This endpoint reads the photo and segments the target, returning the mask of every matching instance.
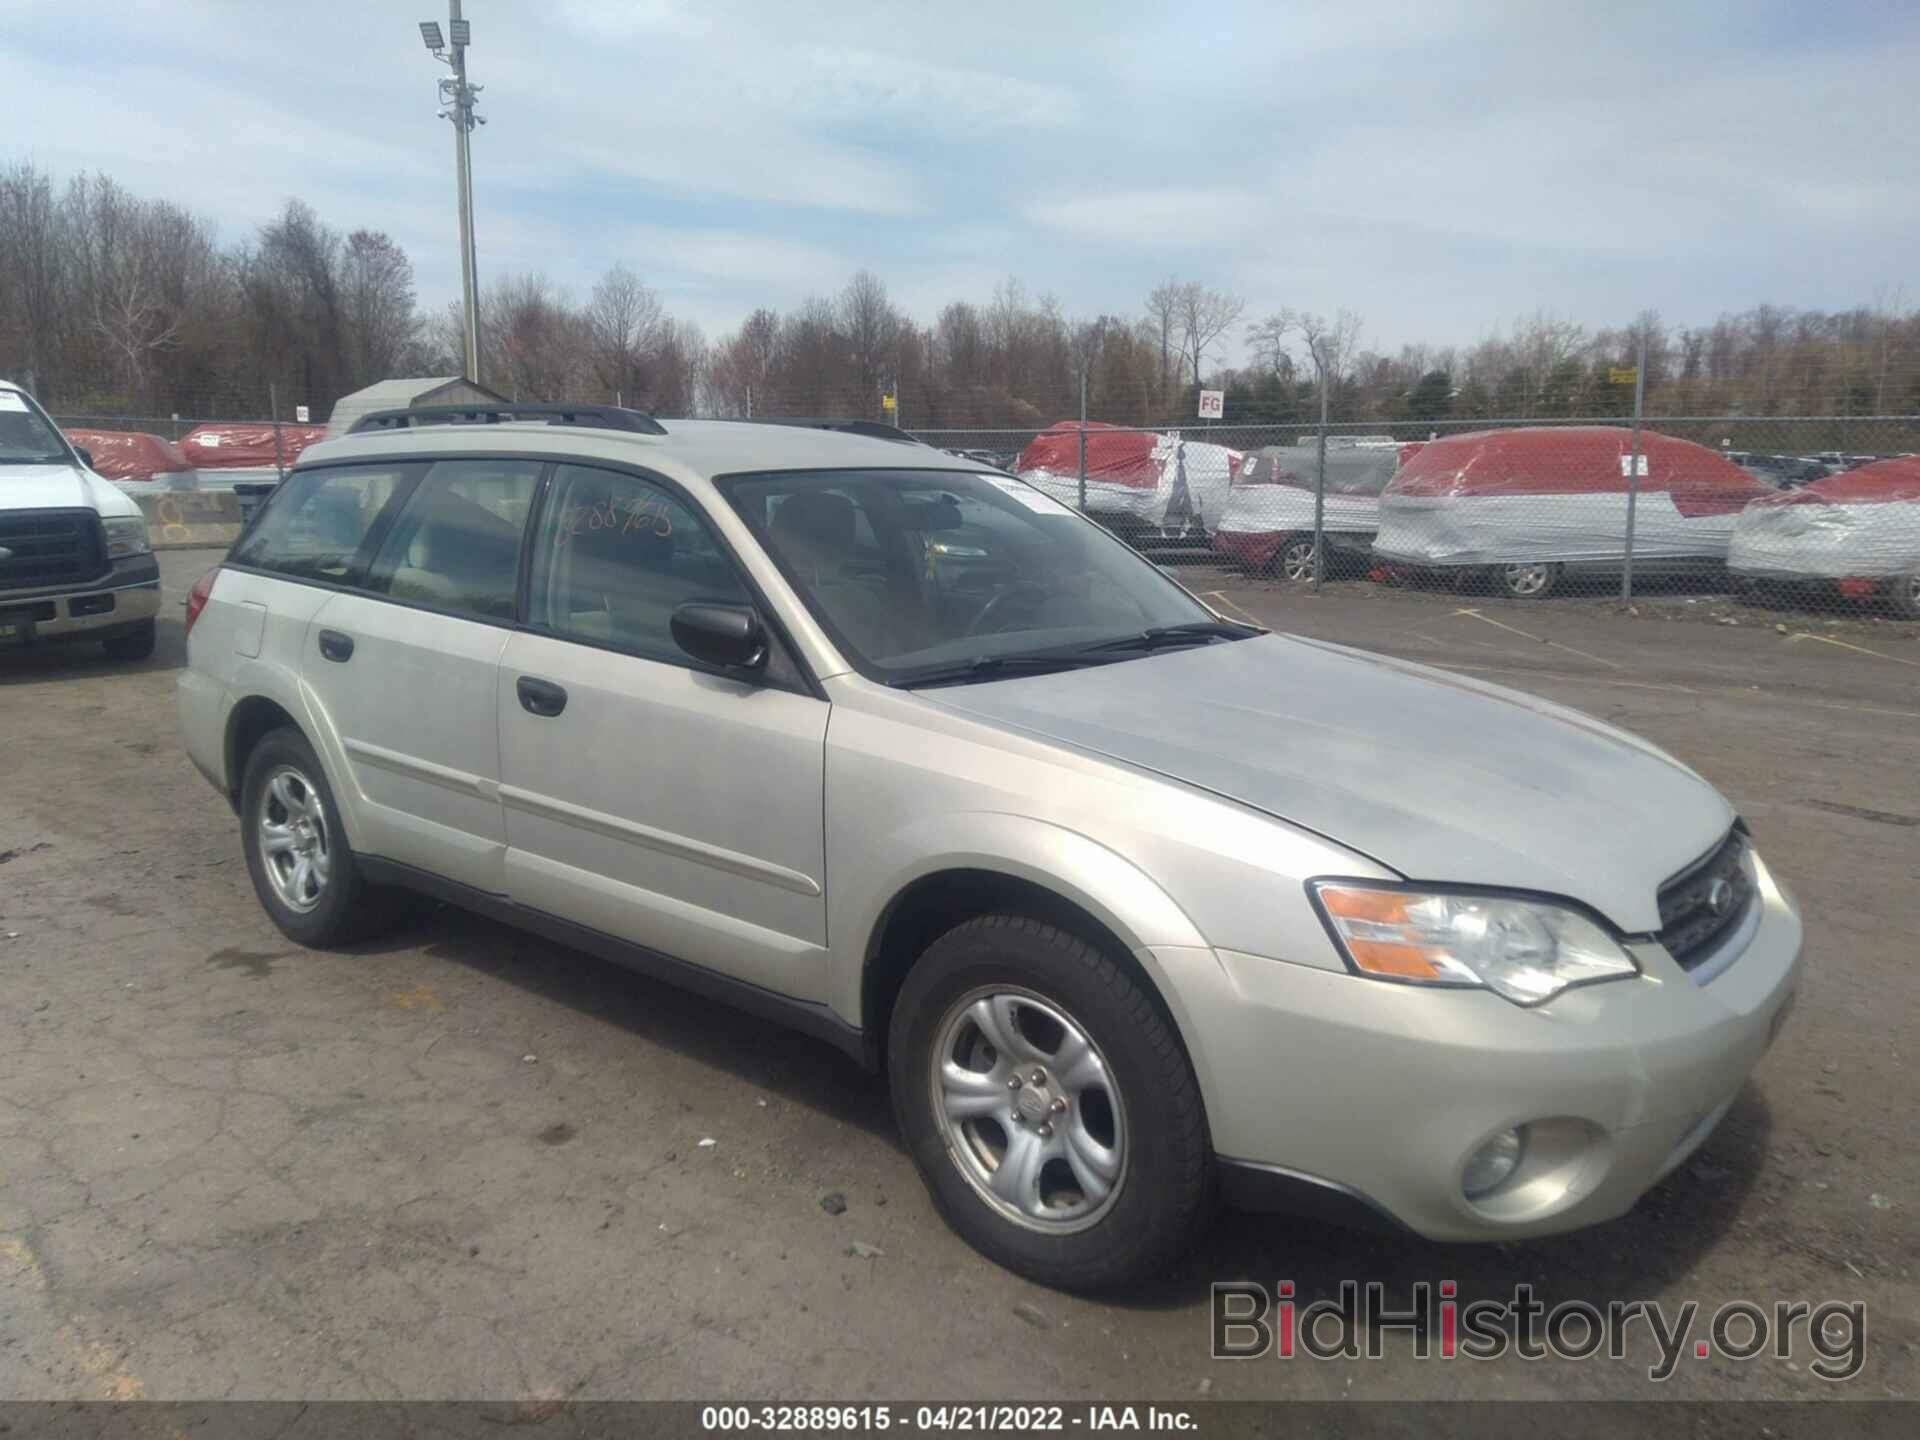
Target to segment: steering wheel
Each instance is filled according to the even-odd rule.
[[[990,597],[975,615],[964,633],[969,637],[983,633],[990,633],[988,622],[998,614],[1007,603],[1018,597],[1024,597],[1031,603],[1036,604],[1049,598],[1052,593],[1048,588],[1036,582],[1019,582]]]

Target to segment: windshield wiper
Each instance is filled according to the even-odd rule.
[[[888,682],[892,687],[908,689],[970,682],[1016,674],[1044,673],[1105,663],[1110,658],[1077,652],[1038,652],[977,657],[971,660],[909,674]]]
[[[1142,631],[1107,641],[1095,642],[1081,648],[1083,652],[1138,650],[1151,650],[1179,645],[1205,644],[1217,639],[1236,640],[1248,638],[1263,632],[1258,628],[1229,621],[1198,621],[1180,624],[1151,627]]]

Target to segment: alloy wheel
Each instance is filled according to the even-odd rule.
[[[1315,548],[1312,539],[1297,539],[1287,543],[1280,552],[1278,567],[1284,578],[1290,581],[1310,581],[1314,575],[1314,560]]]
[[[1543,563],[1528,564],[1510,565],[1504,568],[1503,579],[1508,593],[1517,597],[1528,597],[1542,595],[1549,587],[1552,580],[1552,567]]]
[[[1083,1026],[1057,1004],[1015,987],[997,986],[970,991],[954,1003],[943,1018],[933,1052],[931,1095],[935,1121],[955,1165],[983,1200],[1006,1219],[1040,1233],[1068,1234],[1094,1225],[1112,1207],[1124,1180],[1127,1140],[1125,1110],[1112,1069]]]
[[[293,912],[311,912],[322,899],[331,876],[332,864],[329,821],[319,792],[310,779],[295,768],[282,765],[271,771],[261,792],[256,831],[263,869],[276,898]]]

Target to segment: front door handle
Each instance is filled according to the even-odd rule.
[[[520,676],[516,683],[516,692],[523,708],[537,717],[550,718],[560,715],[565,708],[568,696],[564,688],[551,682],[528,676]]]
[[[318,647],[321,654],[327,660],[342,663],[348,661],[353,654],[354,644],[352,637],[344,633],[329,629],[322,629],[318,635]]]

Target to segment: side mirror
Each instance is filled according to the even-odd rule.
[[[678,606],[671,617],[671,633],[678,647],[696,659],[719,667],[757,669],[765,664],[768,652],[765,632],[755,611],[747,606],[692,602]]]
[[[74,446],[74,451],[84,466],[90,470],[94,469],[95,463],[92,452],[87,447]]]

